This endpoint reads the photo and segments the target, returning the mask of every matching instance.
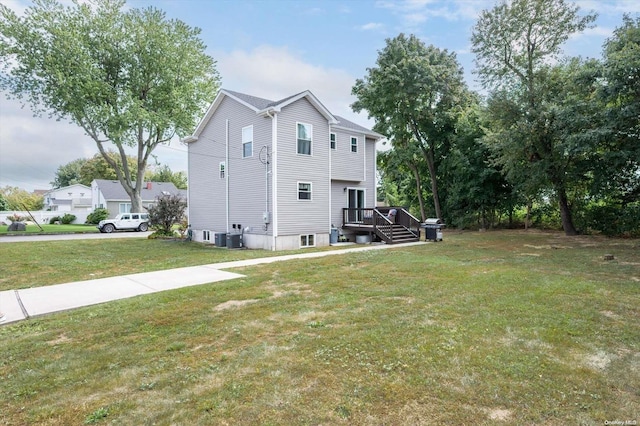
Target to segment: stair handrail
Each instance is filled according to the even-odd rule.
[[[416,236],[419,237],[419,232],[421,222],[414,216],[403,207],[396,208],[397,212],[398,210],[397,217],[400,221],[400,223]],[[405,222],[403,216],[407,216],[408,220],[406,225],[401,222]],[[415,227],[415,232],[413,231]]]
[[[373,228],[374,232],[383,239],[387,243],[393,243],[393,223],[386,215],[381,212],[376,208],[374,208],[373,223]]]

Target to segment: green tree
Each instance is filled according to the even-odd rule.
[[[205,53],[205,46],[199,37],[200,31],[178,20],[167,20],[163,12],[153,7],[142,9],[126,9],[124,0],[95,0],[89,4],[74,0],[73,6],[67,7],[54,0],[34,0],[34,6],[27,8],[22,18],[4,5],[0,5],[0,53],[2,60],[0,88],[31,106],[36,114],[46,113],[59,119],[67,119],[81,127],[96,143],[106,162],[115,170],[117,177],[130,197],[133,211],[142,211],[140,194],[147,162],[154,149],[174,137],[189,134],[218,89],[219,79],[214,60]],[[126,158],[125,147],[132,147],[137,154],[137,172],[130,170]],[[113,144],[121,159],[118,163],[108,155],[108,144]]]
[[[56,189],[76,184],[81,183],[81,169],[87,160],[80,158],[58,167],[55,174],[54,181],[50,182],[53,188]]]
[[[443,179],[448,182],[445,203],[445,212],[446,222],[461,228],[474,224],[479,223],[482,228],[486,228],[495,226],[502,212],[508,214],[511,222],[513,210],[517,204],[513,190],[504,177],[500,169],[491,163],[491,154],[487,146],[480,142],[484,134],[481,118],[481,109],[477,98],[474,102],[459,115],[452,148],[448,156],[444,159],[441,167]]]
[[[357,80],[351,92],[358,98],[351,107],[357,112],[364,110],[375,120],[374,130],[392,139],[398,134],[397,140],[415,143],[428,167],[435,212],[437,217],[442,218],[436,166],[438,157],[446,155],[454,128],[456,116],[464,100],[466,88],[464,83],[462,70],[456,59],[455,54],[432,46],[427,46],[414,35],[407,36],[401,34],[395,38],[386,40],[386,47],[379,52],[376,67],[367,69],[368,73],[365,78]],[[413,136],[410,140],[403,136],[408,133]]]
[[[549,62],[559,57],[562,45],[572,34],[582,31],[595,20],[595,15],[589,14],[581,17],[578,13],[579,7],[568,4],[565,0],[514,0],[509,3],[503,2],[492,9],[483,11],[473,30],[472,39],[472,50],[476,55],[477,73],[485,87],[495,90],[502,89],[500,97],[514,101],[508,113],[512,119],[505,123],[510,125],[493,135],[495,142],[497,136],[510,139],[509,146],[504,142],[496,157],[506,168],[522,166],[525,170],[517,174],[524,179],[530,176],[531,183],[526,185],[532,192],[540,190],[539,185],[548,181],[557,198],[563,227],[567,236],[576,234],[568,197],[562,159],[558,162],[555,155],[558,151],[556,145],[557,139],[550,133],[548,115],[545,109],[545,97],[549,95],[549,87],[546,83]],[[514,120],[513,109],[519,111],[520,117]]]
[[[16,187],[6,186],[0,189],[0,198],[4,200],[6,205],[6,210],[10,211],[13,210],[22,211],[26,210],[33,211],[42,210],[44,204],[44,200],[42,196],[34,193],[31,193],[23,189]]]
[[[116,169],[111,164],[116,163],[118,168],[123,168],[120,164],[122,160],[120,154],[113,151],[106,151],[106,154],[97,154],[85,161],[80,170],[80,183],[89,186],[94,179],[118,180]],[[126,161],[127,167],[133,175],[137,175],[138,162],[136,158],[128,155],[126,155]],[[111,163],[105,159],[105,155],[111,160]]]
[[[603,95],[607,105],[607,119],[606,124],[611,133],[608,150],[602,158],[600,180],[602,190],[624,204],[640,200],[640,129],[640,15],[633,20],[629,15],[625,15],[621,26],[615,30],[613,36],[607,40],[604,46],[604,76],[606,83],[603,87]]]
[[[410,207],[418,205],[419,215],[423,222],[426,218],[422,180],[422,174],[426,175],[423,158],[416,145],[408,142],[412,135],[407,132],[405,141],[393,140],[393,146],[390,150],[378,153],[377,160],[382,184],[382,188],[385,192],[385,200],[391,205],[404,205]]]
[[[183,171],[177,172],[173,172],[168,165],[158,165],[150,169],[152,170],[147,170],[145,179],[148,181],[161,182],[172,182],[179,189],[187,189],[187,176]]]
[[[0,211],[5,211],[9,210],[9,205],[1,191],[0,193]]]

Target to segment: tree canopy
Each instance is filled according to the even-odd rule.
[[[0,88],[30,106],[35,113],[68,120],[80,126],[95,142],[104,159],[115,171],[116,175],[131,198],[133,211],[142,211],[140,194],[149,157],[157,146],[177,136],[189,134],[217,92],[220,79],[213,59],[205,53],[205,46],[199,37],[200,31],[178,20],[168,20],[163,12],[153,7],[142,9],[126,9],[124,0],[94,0],[90,4],[74,0],[71,7],[53,0],[34,0],[34,5],[26,9],[24,16],[19,16],[6,6],[0,4]],[[133,147],[136,153],[137,170],[132,170],[127,162],[126,147]],[[108,155],[109,146],[114,146],[121,159],[118,163]]]
[[[447,150],[449,139],[454,130],[455,117],[465,99],[466,86],[463,81],[462,71],[454,53],[439,49],[434,46],[427,46],[415,35],[406,36],[401,34],[394,38],[386,40],[386,46],[379,53],[375,68],[367,68],[368,74],[362,79],[357,80],[351,92],[358,98],[351,107],[357,112],[365,109],[375,121],[374,130],[389,137],[393,144],[413,144],[417,147],[428,167],[436,217],[442,217],[439,195],[436,165],[436,158]]]
[[[483,11],[473,30],[472,39],[472,51],[476,54],[477,72],[486,88],[493,89],[494,105],[494,123],[496,127],[486,140],[493,144],[497,159],[509,174],[525,182],[521,186],[528,189],[530,197],[539,192],[543,186],[549,183],[558,202],[563,227],[567,235],[573,235],[577,233],[573,220],[569,198],[567,193],[569,182],[564,170],[568,160],[564,154],[562,135],[554,132],[555,114],[553,106],[555,93],[549,82],[550,62],[558,58],[563,43],[573,34],[583,30],[596,19],[594,15],[579,16],[577,6],[570,5],[564,0],[514,0],[509,3],[504,2],[489,10]]]

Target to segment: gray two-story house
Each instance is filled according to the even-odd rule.
[[[189,220],[194,241],[213,242],[215,233],[243,233],[244,247],[278,250],[329,245],[332,228],[341,228],[344,223],[346,208],[352,208],[355,215],[361,216],[375,207],[376,195],[376,142],[383,136],[333,114],[308,90],[278,101],[273,101],[222,89],[192,135],[182,141],[188,144],[189,180]]]

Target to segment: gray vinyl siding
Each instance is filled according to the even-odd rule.
[[[366,179],[365,186],[367,190],[367,206],[372,208],[376,206],[377,189],[376,186],[377,178],[376,173],[377,167],[376,158],[377,154],[376,147],[376,140],[371,138],[366,138],[365,150],[366,149],[365,155]]]
[[[259,116],[252,110],[230,98],[225,97],[196,142],[189,144],[189,212],[192,228],[223,232],[227,230],[226,215],[226,180],[229,179],[229,229],[233,230],[231,224],[240,224],[244,227],[262,227],[262,216],[265,206],[265,177],[264,166],[259,159],[260,148],[265,145],[271,146],[271,119]],[[253,156],[244,159],[242,155],[242,128],[253,124]],[[226,160],[226,120],[229,120],[229,158]],[[225,179],[219,178],[219,165],[221,161],[226,161]]]
[[[330,225],[329,208],[330,176],[329,163],[329,125],[327,119],[318,112],[307,99],[304,98],[285,107],[278,115],[277,175],[278,207],[278,235],[288,235],[322,233],[328,233]],[[312,125],[312,156],[297,154],[297,135],[296,131],[298,122]],[[298,201],[298,182],[310,182],[312,186],[312,201]]]
[[[336,180],[361,181],[365,179],[365,152],[364,135],[356,132],[350,132],[340,129],[332,129],[332,133],[335,133],[337,141],[336,146],[336,150],[331,150],[331,178]],[[358,141],[358,152],[351,152],[351,137],[357,137]]]
[[[241,106],[234,116],[230,118],[229,129],[229,153],[228,176],[229,182],[230,224],[241,224],[243,228],[249,227],[255,233],[263,227],[262,215],[265,210],[265,166],[260,160],[260,151],[265,145],[271,153],[272,118],[260,116],[250,109]],[[253,151],[252,156],[243,158],[242,129],[253,124]],[[271,172],[267,177],[269,185],[269,210],[272,210],[271,195]],[[271,226],[267,232],[271,234]]]
[[[194,230],[206,230],[222,232],[226,230],[225,189],[225,181],[219,178],[219,163],[225,160],[225,120],[228,114],[215,114],[199,136],[198,141],[188,144],[189,178],[189,222]],[[222,109],[229,109],[229,101],[225,98],[220,107]]]
[[[342,209],[348,207],[348,193],[345,188],[365,189],[365,208],[374,208],[376,204],[376,142],[372,139],[366,139],[362,161],[366,171],[365,176],[366,180],[362,181],[342,180],[332,179],[331,186],[331,199],[332,203],[331,222],[334,226],[338,227],[342,226]],[[332,157],[332,168],[336,157]]]

